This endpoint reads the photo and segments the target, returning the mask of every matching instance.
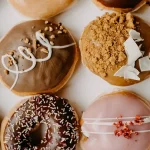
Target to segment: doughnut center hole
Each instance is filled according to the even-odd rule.
[[[35,145],[35,146],[41,143],[42,140],[46,137],[47,129],[48,129],[46,124],[42,124],[44,123],[40,124],[41,123],[38,124],[37,124],[33,130],[30,135],[32,140],[33,145]]]

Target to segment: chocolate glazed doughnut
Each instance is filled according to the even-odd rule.
[[[98,7],[102,8],[109,9],[121,12],[127,12],[134,11],[138,9],[144,5],[149,0],[93,0],[93,1]]]
[[[74,71],[76,64],[78,60],[79,54],[77,46],[74,40],[70,34],[61,23],[59,24],[55,24],[47,21],[39,20],[33,20],[35,21],[30,21],[22,23],[16,26],[1,40],[0,45],[0,57],[1,61],[0,66],[0,78],[3,83],[10,89],[15,93],[19,95],[30,95],[40,93],[49,93],[49,92],[53,93],[57,91],[63,87],[67,82],[72,75]]]
[[[22,102],[15,107],[3,121],[2,126],[2,132],[1,136],[2,144],[2,150],[7,150],[5,149],[14,150],[30,150],[28,149],[37,150],[54,150],[58,149],[65,150],[75,150],[79,139],[78,122],[76,113],[66,99],[61,98],[57,96],[48,95],[44,94],[30,98]],[[42,129],[43,125],[45,127],[43,132]],[[42,134],[43,135],[38,135],[38,132]]]

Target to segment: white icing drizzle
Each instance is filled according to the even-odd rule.
[[[48,40],[49,39],[46,39],[38,30],[36,33],[36,38],[40,43],[41,44],[47,48],[48,49],[48,53],[47,57],[39,59],[36,59],[34,55],[29,51],[27,47],[19,46],[18,49],[19,53],[26,59],[32,62],[32,66],[29,68],[25,70],[19,71],[19,68],[15,61],[15,60],[11,55],[7,54],[3,55],[1,59],[2,63],[2,64],[6,70],[7,70],[12,73],[16,74],[16,77],[14,82],[10,89],[11,91],[14,88],[18,80],[19,76],[19,74],[20,74],[31,71],[36,66],[37,62],[42,62],[46,61],[50,59],[52,55],[52,48],[57,49],[62,49],[70,47],[74,45],[75,45],[75,43],[67,44],[69,45],[59,46],[52,46]],[[6,66],[5,62],[5,58],[11,58],[11,60],[12,60],[15,67],[15,70],[10,69]],[[23,52],[26,51],[26,53],[30,56],[28,56]]]
[[[2,56],[2,63],[4,67],[6,67],[7,69],[7,66],[5,64],[4,59],[5,61],[6,56],[7,57],[11,58],[15,67],[17,72],[18,72],[19,68],[18,70],[18,65],[16,63],[14,59],[11,55],[5,54],[7,55]],[[14,82],[11,88],[9,89],[12,90],[16,83],[18,79],[19,73],[16,73],[16,77]],[[9,69],[10,68],[8,68],[8,69]],[[4,66],[4,65],[5,65],[5,66]]]
[[[93,121],[93,120],[97,121],[106,120],[119,120],[117,119],[121,120],[130,119],[135,119],[137,117],[117,117],[119,118],[115,117],[117,118],[83,118],[83,120],[89,120]],[[150,116],[139,116],[142,118],[150,118]]]
[[[84,124],[94,125],[98,125],[102,126],[106,125],[107,126],[113,126],[114,124],[114,122],[89,122],[85,121]],[[142,125],[143,124],[145,124],[150,123],[150,117],[148,118],[143,119]],[[131,121],[123,121],[124,125],[126,123],[128,125],[130,125]],[[140,125],[138,123],[134,122],[134,125]],[[117,123],[117,122],[116,121],[116,123]]]
[[[114,132],[94,132],[86,131],[86,133],[91,134],[104,135],[114,135]],[[150,131],[150,130],[143,130],[139,131],[134,131],[133,133],[137,132],[140,133],[149,133]],[[81,132],[84,133],[84,131]]]
[[[100,121],[115,120],[123,120],[130,119],[134,119],[137,117],[123,117],[121,118],[83,118],[84,122],[84,123],[81,129],[82,129],[82,132],[86,134],[85,135],[93,134],[104,135],[112,135],[115,133],[113,132],[95,132],[87,131],[85,127],[83,126],[87,124],[88,125],[92,125],[105,126],[103,125],[110,126],[114,126],[114,122],[97,122],[96,121]],[[143,120],[142,124],[145,124],[150,123],[150,116],[142,116],[140,117],[144,119]],[[135,132],[142,133],[146,133],[150,132],[150,130],[143,130],[139,131],[134,131],[135,134]],[[128,125],[130,125],[130,122],[132,121],[123,121],[124,125],[126,123]],[[133,122],[135,126],[136,125],[140,125],[137,123]],[[95,122],[86,122],[88,121],[95,121]]]

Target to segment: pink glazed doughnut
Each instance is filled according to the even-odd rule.
[[[84,112],[81,120],[83,137],[82,136],[81,145],[83,150],[150,150],[150,102],[144,100],[135,94],[128,92],[119,92],[110,94],[100,97]]]

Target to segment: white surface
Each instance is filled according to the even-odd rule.
[[[85,110],[90,103],[100,94],[102,94],[111,90],[118,88],[119,87],[114,87],[110,85],[97,76],[93,74],[79,62],[79,64],[72,78],[69,82],[57,95],[62,96],[70,100],[75,106],[78,112],[81,114],[81,112]],[[99,16],[105,13],[106,11],[99,10],[94,4],[92,4],[91,0],[78,0],[78,1],[72,8],[60,15],[56,17],[55,18],[56,21],[61,22],[69,29],[75,37],[77,41],[78,41],[83,30],[86,25],[91,21],[97,17],[95,16]],[[0,38],[4,36],[8,31],[10,29],[16,24],[29,19],[23,16],[18,13],[8,4],[6,0],[0,0]],[[0,117],[4,117],[13,106],[22,99],[23,99],[23,97],[19,97],[13,94],[10,90],[5,88],[4,86],[0,84]],[[124,88],[133,91],[150,100],[150,79],[138,84],[128,87]],[[150,12],[150,8],[147,7],[149,6],[145,6],[136,13],[140,16],[150,24],[150,20],[149,16]],[[13,38],[12,41],[13,43]]]

